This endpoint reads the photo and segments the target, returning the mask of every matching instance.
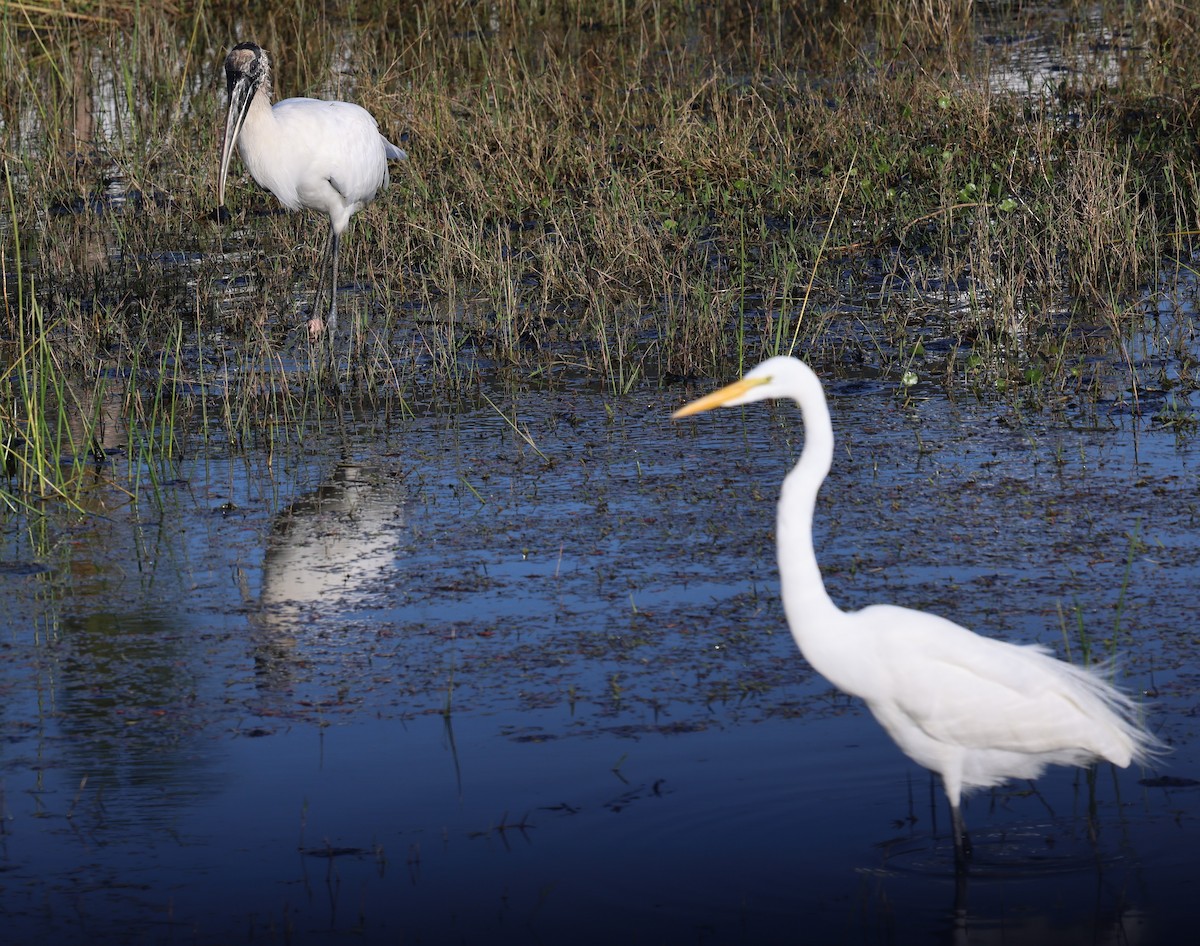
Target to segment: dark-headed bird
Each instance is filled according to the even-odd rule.
[[[308,328],[313,339],[337,328],[336,292],[339,242],[352,216],[389,185],[388,161],[407,159],[406,153],[383,136],[373,115],[354,103],[291,97],[271,105],[270,60],[265,50],[253,43],[240,43],[229,52],[225,61],[229,101],[221,155],[218,189],[219,204],[223,206],[228,169],[235,144],[248,171],[258,184],[273,194],[289,210],[311,209],[328,215],[331,228],[327,252],[330,302],[326,320],[315,311],[321,290],[320,282]]]

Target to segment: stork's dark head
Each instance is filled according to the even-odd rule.
[[[235,86],[244,81],[255,88],[269,79],[270,62],[267,53],[258,44],[246,42],[238,44],[231,49],[225,60],[225,69],[227,80],[227,90],[231,96]]]
[[[225,68],[229,101],[219,169],[218,191],[219,205],[224,205],[224,193],[229,164],[234,147],[253,100],[260,93],[269,99],[270,83],[270,63],[266,52],[255,43],[240,43],[232,48],[225,59]]]

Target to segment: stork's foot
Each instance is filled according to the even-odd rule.
[[[324,320],[319,317],[313,317],[308,321],[307,326],[310,342],[316,342],[322,339],[325,334],[326,328]]]

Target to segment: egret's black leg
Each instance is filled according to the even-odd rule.
[[[957,872],[965,872],[972,852],[971,842],[966,830],[959,806],[951,804],[951,810],[955,849],[955,864]]]

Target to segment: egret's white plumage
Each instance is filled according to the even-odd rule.
[[[795,641],[810,664],[838,688],[860,698],[903,751],[920,764],[940,774],[952,809],[957,863],[962,865],[969,848],[959,812],[962,792],[999,784],[1010,778],[1036,778],[1049,764],[1084,765],[1102,758],[1124,768],[1134,761],[1146,761],[1160,750],[1160,742],[1137,722],[1135,704],[1103,678],[1099,669],[1078,667],[1055,659],[1040,645],[1021,646],[986,638],[936,615],[891,605],[873,605],[856,612],[841,612],[826,593],[813,546],[812,525],[817,493],[831,467],[834,441],[830,414],[819,378],[806,364],[788,356],[766,360],[739,381],[681,408],[674,417],[771,398],[791,398],[801,407],[806,443],[798,463],[783,481],[778,507],[777,546],[784,610]]]
[[[330,308],[327,322],[330,331],[336,328],[336,291],[339,242],[352,216],[389,185],[388,160],[404,160],[408,155],[380,134],[374,116],[353,103],[290,97],[271,106],[270,62],[265,50],[253,43],[235,45],[225,60],[229,100],[220,165],[218,187],[219,204],[223,205],[226,180],[235,143],[248,171],[258,184],[275,195],[288,210],[311,209],[328,215],[330,222]],[[308,326],[314,336],[322,334],[326,324],[315,312]]]

